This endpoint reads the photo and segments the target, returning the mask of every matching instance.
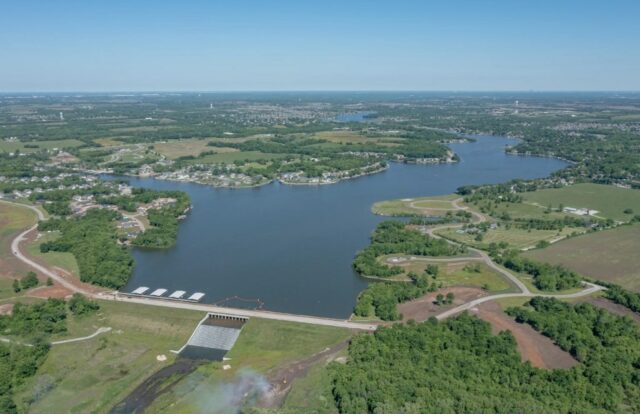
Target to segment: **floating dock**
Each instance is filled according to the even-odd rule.
[[[145,292],[149,290],[149,289],[150,288],[142,286],[144,287],[139,287],[131,292],[133,294],[139,295],[143,295]]]
[[[148,293],[151,288],[145,286],[141,286],[129,292],[118,292],[121,294],[127,296],[136,296],[157,299],[194,302],[200,302],[205,295],[203,292],[195,292],[186,298],[187,291],[181,290],[177,290],[167,296],[163,296],[168,292],[168,289],[162,288],[158,288]]]

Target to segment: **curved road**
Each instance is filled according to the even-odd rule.
[[[251,310],[222,307],[213,305],[142,297],[133,297],[112,292],[93,293],[71,283],[58,274],[35,262],[22,253],[20,249],[20,243],[26,239],[26,234],[37,228],[37,224],[18,235],[11,243],[11,251],[16,258],[54,280],[71,291],[81,293],[92,298],[102,300],[120,301],[140,304],[192,310],[217,313],[235,316],[253,317],[318,325],[359,330],[374,331],[378,326],[374,324],[360,323],[344,320],[311,316],[290,314],[260,310]],[[36,212],[40,221],[46,219],[43,213],[35,207],[3,200],[3,202],[22,207],[28,208]]]
[[[252,317],[310,324],[360,330],[372,331],[377,328],[377,324],[353,322],[353,321],[311,316],[290,314],[260,310],[237,309],[217,306],[213,305],[144,297],[134,297],[113,292],[92,293],[71,283],[56,273],[48,269],[25,256],[20,249],[20,243],[26,238],[26,234],[37,228],[37,224],[22,232],[11,242],[11,251],[18,259],[48,276],[71,291],[78,292],[95,299],[117,301],[148,305],[217,313],[237,316]],[[496,271],[508,278],[522,292],[518,293],[492,295],[477,299],[448,310],[436,316],[440,320],[476,306],[481,303],[501,298],[516,297],[529,297],[538,296],[564,298],[574,298],[591,294],[605,288],[597,285],[584,282],[589,288],[576,293],[564,295],[542,294],[534,294],[517,278],[511,273],[495,264],[485,252],[474,248],[468,248],[479,256],[467,258],[471,260],[480,260]],[[442,238],[432,232],[439,229],[461,227],[462,224],[437,226],[426,230],[426,233],[435,238]],[[47,219],[41,211],[32,206],[0,200],[7,203],[31,209],[36,212],[39,220]],[[475,223],[486,221],[486,217],[479,213],[469,210],[476,219]],[[468,208],[458,206],[462,198],[451,201],[455,210],[468,210]],[[457,244],[448,239],[448,243]],[[465,258],[454,258],[459,261]]]
[[[522,281],[507,270],[497,265],[489,256],[486,252],[472,247],[467,247],[468,250],[478,255],[467,257],[466,259],[471,260],[482,261],[487,265],[504,276],[514,284],[520,291],[520,293],[509,293],[492,295],[473,300],[438,314],[436,318],[440,320],[472,308],[482,303],[498,299],[516,297],[533,297],[537,296],[546,297],[553,297],[561,299],[575,298],[590,295],[600,290],[604,290],[607,288],[588,282],[582,282],[587,288],[579,292],[568,294],[554,294],[532,293],[530,290]],[[488,221],[487,217],[482,214],[459,205],[463,198],[459,198],[451,201],[454,210],[461,210],[468,211],[475,219],[473,223],[479,223]],[[434,233],[437,230],[448,228],[461,228],[463,224],[447,224],[426,229],[425,233],[434,238],[443,239],[449,243],[455,245],[460,245],[460,244],[444,238]],[[465,259],[466,258],[456,258],[454,259],[440,259],[436,261],[451,261]],[[411,208],[422,209],[418,207],[412,206]],[[421,260],[412,258],[409,260]]]

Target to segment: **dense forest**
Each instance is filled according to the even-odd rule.
[[[48,231],[55,230],[61,232],[61,237],[55,240],[42,243],[40,248],[43,253],[50,251],[69,252],[75,256],[79,267],[80,279],[84,282],[90,283],[109,288],[117,289],[125,285],[133,270],[133,258],[129,250],[125,247],[118,245],[114,221],[118,217],[118,213],[108,210],[93,209],[88,211],[82,218],[62,219],[55,219],[39,222],[39,231]]]
[[[350,343],[348,363],[331,365],[335,403],[340,413],[424,412],[445,413],[578,413],[637,412],[640,408],[640,378],[637,371],[640,358],[640,330],[630,319],[619,317],[587,304],[573,306],[550,298],[534,298],[528,307],[509,310],[521,322],[526,322],[550,338],[581,361],[575,368],[549,371],[535,368],[521,361],[513,336],[507,330],[492,336],[490,325],[466,313],[441,323],[433,319],[423,323],[411,323],[378,329],[373,335],[358,335]]]

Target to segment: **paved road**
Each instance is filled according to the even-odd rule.
[[[34,225],[17,236],[11,243],[11,251],[16,258],[54,280],[71,291],[81,293],[92,298],[102,300],[120,301],[140,304],[200,311],[221,313],[236,316],[252,317],[302,323],[351,329],[371,331],[376,329],[376,325],[329,318],[290,314],[260,310],[251,310],[222,307],[213,305],[138,297],[130,297],[115,293],[93,293],[71,283],[59,275],[25,256],[20,249],[20,243],[26,239],[26,235],[38,226]],[[31,209],[37,213],[40,220],[45,220],[44,214],[35,207],[16,203],[9,203]]]
[[[235,316],[252,317],[310,324],[358,330],[372,331],[377,328],[377,324],[352,322],[353,321],[302,315],[290,314],[260,310],[251,310],[222,307],[206,304],[194,303],[142,297],[132,297],[112,292],[92,293],[72,284],[56,273],[42,266],[25,256],[20,249],[20,242],[24,240],[27,233],[35,229],[37,224],[19,235],[12,241],[11,248],[12,252],[18,259],[48,276],[73,292],[79,292],[95,299],[117,301],[147,305],[219,313]],[[509,297],[528,297],[539,296],[565,298],[574,298],[591,294],[604,288],[600,286],[584,282],[589,288],[576,293],[564,295],[534,294],[517,278],[511,273],[495,264],[486,253],[477,249],[468,248],[479,256],[468,259],[480,260],[509,279],[520,289],[520,293],[503,294],[493,295],[477,299],[441,313],[437,318],[442,319],[474,307],[481,303],[492,300]],[[440,238],[432,232],[438,229],[458,227],[462,225],[446,225],[428,229],[427,233],[433,237]],[[28,208],[36,212],[40,221],[45,219],[43,213],[35,207],[16,203],[10,203]],[[486,221],[486,217],[478,213],[471,211],[477,222]],[[452,202],[455,209],[467,210],[467,207],[459,207],[460,198]],[[459,258],[440,260],[460,260]],[[446,240],[450,243],[455,244],[453,241]]]
[[[600,290],[604,290],[604,287],[587,282],[582,282],[587,288],[579,292],[568,294],[544,294],[528,292],[500,294],[483,297],[463,304],[439,314],[435,317],[440,320],[441,320],[459,313],[473,308],[480,304],[485,302],[503,298],[522,297],[534,297],[538,296],[545,297],[554,297],[560,299],[578,298],[578,297],[590,295]]]
[[[377,328],[377,324],[360,323],[347,320],[284,313],[261,310],[254,310],[230,308],[207,304],[142,297],[134,297],[111,292],[92,295],[95,299],[112,300],[123,302],[175,308],[218,313],[234,316],[250,317],[310,324],[359,330],[372,331]]]
[[[84,337],[80,337],[62,340],[56,341],[51,342],[51,345],[58,345],[76,342],[79,342],[91,339],[103,333],[109,332],[113,329],[110,327],[100,327],[92,334]]]
[[[436,316],[437,319],[441,320],[472,308],[482,303],[502,298],[521,297],[533,297],[537,296],[548,297],[553,297],[561,299],[575,298],[590,295],[598,291],[607,288],[588,282],[582,282],[587,288],[579,292],[568,294],[552,294],[532,293],[526,285],[518,278],[509,271],[493,262],[487,253],[481,250],[467,246],[468,250],[478,255],[477,257],[469,257],[469,260],[481,260],[487,265],[507,278],[521,291],[518,293],[509,293],[492,295],[476,299],[448,310]],[[461,206],[458,203],[462,201],[462,197],[452,201],[455,210],[465,210],[472,214],[474,223],[479,223],[488,221],[487,217],[482,214]],[[461,224],[452,224],[433,227],[426,230],[426,233],[435,238],[443,238],[433,232],[437,230],[448,228],[458,228],[464,226]],[[450,244],[458,245],[460,244],[444,238]],[[451,259],[440,259],[446,261]]]

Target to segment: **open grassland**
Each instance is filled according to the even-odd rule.
[[[330,131],[324,131],[314,134],[314,138],[322,139],[333,143],[348,144],[362,144],[373,143],[383,145],[393,146],[404,140],[403,138],[391,136],[371,137],[361,134],[355,131],[339,130],[334,130]]]
[[[57,232],[48,232],[43,234],[38,239],[27,245],[26,250],[29,256],[42,259],[47,264],[51,267],[58,267],[78,277],[79,277],[79,270],[77,262],[72,253],[64,252],[57,252],[51,251],[43,254],[40,250],[40,244],[59,238],[61,233]]]
[[[636,213],[640,213],[640,190],[627,189],[606,185],[586,183],[569,186],[556,189],[547,189],[523,194],[526,202],[535,203],[545,206],[551,205],[556,209],[560,203],[565,207],[584,208],[598,210],[597,216],[616,220],[627,221],[633,217],[633,215],[624,213],[624,209],[631,209]]]
[[[546,262],[561,264],[587,277],[616,283],[633,290],[640,291],[640,224],[621,226],[614,229],[592,233],[562,241],[544,249],[530,251],[525,253],[526,257]]]
[[[325,364],[318,364],[310,369],[306,376],[294,382],[290,392],[287,397],[282,408],[283,413],[306,413],[329,414],[338,414],[332,394],[332,385],[330,373]],[[347,352],[345,348],[337,357],[340,358],[346,358]]]
[[[0,140],[0,152],[14,152],[17,150],[24,153],[36,152],[45,149],[45,150],[71,148],[77,147],[84,144],[82,141],[71,139],[66,139],[64,140],[42,141],[32,141],[28,142]]]
[[[561,219],[566,216],[573,217],[577,217],[577,216],[566,213],[555,211],[557,210],[547,211],[547,205],[537,205],[530,202],[523,203],[501,203],[493,208],[494,216],[499,217],[506,213],[510,216],[511,219],[541,219],[546,220]],[[481,210],[482,203],[478,204],[470,203],[469,205],[473,210]],[[557,203],[553,208],[558,208]]]
[[[456,194],[433,197],[427,197],[400,199],[376,202],[371,209],[374,214],[389,216],[416,215],[437,216],[443,216],[450,210],[455,210],[451,202],[460,197]]]
[[[2,283],[0,283],[0,298],[15,296],[11,284],[14,278],[24,276],[24,271],[28,270],[11,254],[11,242],[19,233],[36,223],[37,219],[35,213],[28,209],[16,206],[0,201],[0,279],[2,279]]]
[[[443,287],[462,286],[466,286],[479,287],[491,292],[504,292],[509,291],[512,287],[510,283],[500,274],[496,272],[484,264],[476,261],[458,261],[445,263],[436,261],[431,262],[427,260],[417,260],[394,263],[390,263],[387,259],[391,257],[402,257],[404,256],[393,255],[382,258],[389,265],[396,265],[401,267],[406,271],[402,274],[397,276],[395,279],[404,279],[409,280],[407,273],[413,272],[419,275],[424,274],[427,265],[434,264],[438,266],[439,272],[434,281],[443,283]]]
[[[529,230],[512,227],[508,229],[502,226],[495,229],[490,229],[483,233],[482,241],[475,240],[476,234],[460,233],[455,229],[446,229],[438,231],[436,233],[448,239],[478,248],[485,249],[492,243],[507,242],[512,248],[523,249],[534,247],[540,241],[554,242],[575,232],[584,232],[585,228],[578,228],[566,227],[562,230],[541,230],[533,229]]]
[[[216,395],[220,399],[220,386],[235,381],[242,372],[255,372],[263,374],[293,362],[307,358],[331,346],[346,340],[350,337],[351,332],[345,329],[259,319],[254,318],[248,321],[234,347],[227,355],[231,369],[221,370],[221,363],[211,363],[203,365],[199,369],[182,380],[172,391],[156,400],[145,412],[149,413],[164,412],[199,413],[212,408]]]
[[[247,160],[251,161],[258,160],[268,160],[286,157],[286,154],[274,154],[264,153],[257,151],[227,151],[231,149],[229,147],[226,152],[220,152],[215,154],[205,155],[204,157],[187,161],[191,164],[207,164],[228,163],[232,163],[235,161],[240,161]]]
[[[211,139],[185,139],[181,140],[172,140],[164,142],[154,143],[154,150],[170,159],[176,159],[180,157],[189,156],[198,157],[202,152],[209,151],[213,151],[217,153],[233,152],[237,152],[237,150],[233,148],[215,147],[207,146]]]
[[[98,314],[78,319],[71,317],[68,324],[69,331],[66,337],[76,337],[91,334],[99,327],[113,327],[112,331],[87,341],[53,346],[45,362],[38,370],[37,374],[20,387],[16,398],[24,412],[37,413],[105,413],[145,379],[159,369],[172,363],[175,357],[169,350],[183,346],[203,314],[199,312],[122,303],[100,302],[102,308]],[[160,362],[155,358],[160,354],[168,356],[167,362]]]

